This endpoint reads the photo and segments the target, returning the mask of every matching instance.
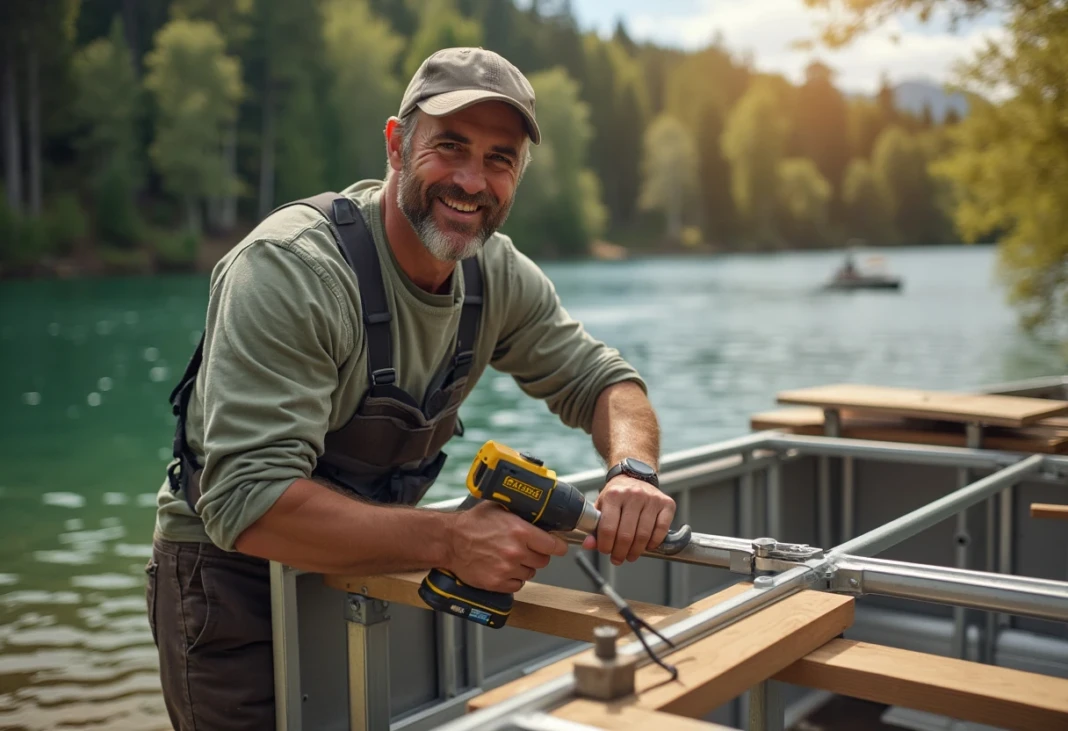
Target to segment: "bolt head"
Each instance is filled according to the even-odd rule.
[[[619,633],[618,628],[611,625],[603,625],[595,628],[593,633],[595,645],[595,653],[598,658],[606,660],[613,659],[616,655],[616,643]]]
[[[770,588],[774,582],[774,578],[770,576],[759,576],[754,579],[754,586],[760,588]]]

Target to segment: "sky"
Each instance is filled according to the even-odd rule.
[[[690,50],[702,48],[720,31],[724,45],[735,54],[750,53],[757,70],[781,73],[795,83],[802,81],[804,67],[815,57],[837,71],[836,84],[842,90],[853,93],[874,94],[884,73],[891,83],[920,79],[942,85],[953,81],[953,66],[958,59],[967,59],[989,39],[1004,37],[1000,17],[991,15],[963,24],[953,31],[943,15],[923,25],[912,15],[893,18],[885,27],[858,40],[845,49],[833,52],[824,48],[814,52],[791,49],[793,41],[813,37],[822,13],[805,7],[803,0],[571,0],[573,11],[582,30],[595,30],[607,37],[621,18],[632,38]]]

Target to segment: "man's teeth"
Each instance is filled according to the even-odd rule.
[[[454,200],[442,198],[441,200],[448,206],[462,212],[473,212],[477,210],[478,206],[471,204],[462,203]]]

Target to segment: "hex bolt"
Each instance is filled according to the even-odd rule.
[[[603,625],[594,628],[595,653],[598,658],[604,660],[613,660],[616,656],[616,641],[618,637],[618,630],[615,626],[607,625]]]
[[[761,558],[767,558],[777,542],[774,538],[766,537],[762,537],[753,540],[752,545],[755,556]]]

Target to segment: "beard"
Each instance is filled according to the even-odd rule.
[[[475,256],[488,238],[505,223],[511,207],[511,201],[503,205],[488,189],[474,195],[468,193],[456,184],[441,182],[432,184],[423,193],[420,179],[411,170],[406,159],[398,179],[397,200],[398,206],[430,254],[440,261],[459,261]],[[448,199],[478,207],[482,222],[466,224],[450,220],[440,224],[435,220],[433,208],[435,201],[440,198]]]

